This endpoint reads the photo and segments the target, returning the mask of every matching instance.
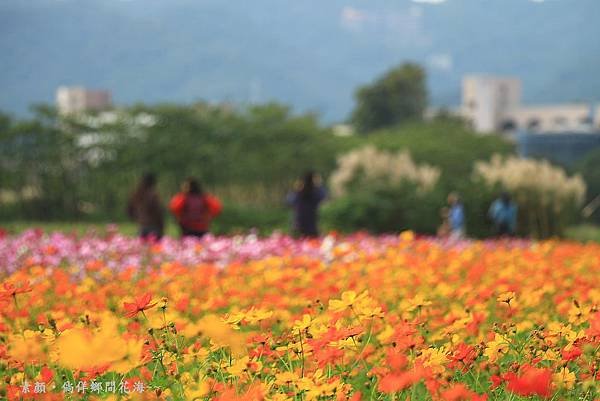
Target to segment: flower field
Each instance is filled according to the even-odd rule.
[[[146,243],[114,233],[79,237],[30,231],[0,239],[0,399],[15,400],[111,399],[160,400],[506,400],[532,399],[593,400],[599,397],[600,362],[600,245],[553,241],[543,242],[503,241],[448,243],[404,233],[398,236],[329,236],[319,240],[295,240],[285,236],[205,238],[201,241],[165,239],[160,243]]]

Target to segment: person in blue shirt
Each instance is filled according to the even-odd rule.
[[[294,219],[293,228],[295,233],[302,237],[317,237],[319,234],[317,221],[319,204],[326,198],[326,191],[320,184],[320,177],[312,171],[308,171],[304,176],[302,180],[297,183],[294,191],[288,194],[287,199],[288,204],[294,208]]]
[[[448,219],[450,235],[450,238],[455,239],[460,239],[464,238],[466,233],[465,224],[465,216],[464,207],[462,202],[458,194],[453,192],[448,195],[448,202],[449,206],[448,211]]]
[[[516,231],[517,215],[518,207],[512,200],[510,194],[504,191],[501,196],[492,203],[489,209],[488,214],[492,221],[494,226],[494,233],[498,236],[510,236],[514,235]]]

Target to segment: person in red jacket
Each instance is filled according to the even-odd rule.
[[[177,219],[181,229],[182,236],[190,236],[201,237],[209,231],[211,221],[222,211],[222,205],[218,198],[203,191],[198,181],[194,178],[189,178],[182,184],[182,191],[174,196],[171,200],[169,206],[171,211]]]

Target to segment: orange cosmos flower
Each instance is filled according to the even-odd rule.
[[[422,378],[417,371],[412,370],[399,373],[390,373],[382,377],[378,384],[378,388],[381,392],[389,394],[395,393],[403,390],[411,386],[417,382]]]
[[[125,316],[130,318],[135,317],[138,313],[151,308],[155,306],[156,302],[151,303],[152,295],[150,292],[136,298],[133,303],[124,302],[124,306],[125,312]]]
[[[487,400],[487,395],[479,395],[471,390],[463,383],[456,383],[446,390],[440,394],[442,400],[447,401],[483,401]]]
[[[15,284],[8,282],[3,283],[4,290],[0,294],[0,298],[5,297],[13,297],[17,294],[30,292],[34,289],[30,285],[29,281],[18,283],[17,287]]]

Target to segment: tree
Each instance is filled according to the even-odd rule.
[[[406,63],[391,70],[371,84],[359,88],[355,95],[357,103],[351,117],[351,121],[359,131],[366,132],[395,125],[410,120],[421,119],[427,105],[426,74],[422,67],[413,63]]]
[[[600,148],[587,153],[583,159],[577,163],[575,171],[581,173],[587,185],[587,195],[586,204],[595,200],[600,194],[600,170],[598,167],[600,163]],[[600,224],[600,208],[593,207],[588,210],[593,213],[589,216],[595,224]]]

